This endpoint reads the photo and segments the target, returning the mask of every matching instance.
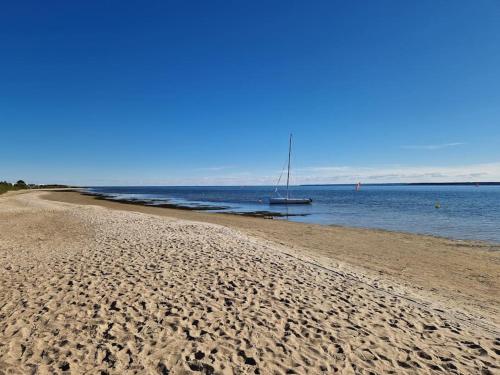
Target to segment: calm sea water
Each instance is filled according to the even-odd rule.
[[[313,201],[312,205],[289,206],[268,205],[268,199],[272,192],[273,187],[92,187],[90,191],[121,199],[141,199],[149,200],[151,204],[170,203],[192,206],[200,205],[225,206],[224,211],[242,212],[259,211],[272,211],[293,214],[306,214],[306,216],[289,216],[287,220],[303,222],[373,228],[428,234],[459,239],[485,240],[500,243],[500,186],[384,186],[364,185],[358,193],[352,185],[339,185],[335,186],[297,186],[291,188],[291,197],[311,197]],[[435,205],[438,200],[442,208],[436,209]]]

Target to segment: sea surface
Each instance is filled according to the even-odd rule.
[[[259,211],[270,211],[280,214],[289,214],[281,219],[300,222],[382,229],[433,235],[458,239],[481,240],[500,243],[500,186],[451,186],[363,185],[360,191],[355,191],[354,185],[336,185],[332,186],[295,186],[290,189],[290,197],[306,197],[314,199],[312,205],[289,206],[269,205],[268,200],[273,194],[273,187],[266,186],[252,187],[143,187],[88,187],[89,192],[100,194],[112,199],[143,200],[152,205],[168,203],[187,207],[204,209],[211,208],[208,212],[229,212],[244,213]]]

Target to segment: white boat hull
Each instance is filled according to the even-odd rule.
[[[312,203],[312,199],[308,198],[270,198],[269,203],[272,204],[280,204],[284,205],[293,204],[310,204]]]

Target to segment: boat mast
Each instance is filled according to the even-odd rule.
[[[291,149],[292,141],[292,135],[290,132],[289,145],[288,162],[287,182],[287,200],[289,197],[289,187],[290,169]]]

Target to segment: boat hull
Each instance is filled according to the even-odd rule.
[[[308,198],[270,198],[269,203],[272,204],[290,205],[291,204],[310,204],[312,203],[312,199]]]

